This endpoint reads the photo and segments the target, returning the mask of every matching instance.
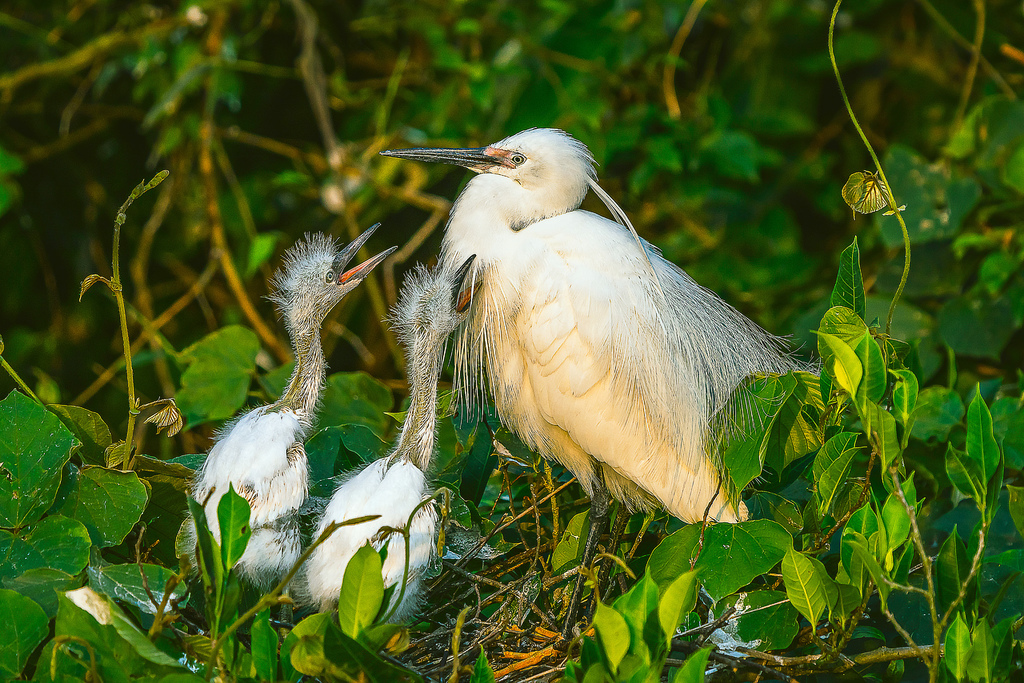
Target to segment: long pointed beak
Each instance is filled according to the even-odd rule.
[[[346,271],[342,271],[381,224],[377,223],[366,230],[342,250],[335,258],[332,270],[338,273],[337,280],[337,285],[344,285],[353,282],[357,283],[364,279],[367,275],[389,255],[396,250],[397,246],[392,247],[360,264]]]
[[[379,155],[426,162],[441,163],[456,165],[476,170],[483,170],[495,166],[505,165],[504,158],[493,153],[493,148],[486,147],[478,148],[417,148],[381,151]]]
[[[469,256],[456,273],[452,293],[456,311],[460,313],[464,312],[471,302],[474,287],[472,281],[466,283],[466,277],[471,271],[471,267],[477,255],[474,254]]]

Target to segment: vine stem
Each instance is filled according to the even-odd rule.
[[[909,274],[911,259],[911,249],[909,233],[877,155],[857,119],[854,113],[846,92],[835,58],[834,47],[834,32],[836,19],[842,0],[837,0],[830,19],[828,38],[828,50],[835,77],[843,100],[852,122],[868,151],[875,165],[878,175],[882,182],[889,208],[899,222],[903,236],[905,257],[903,271],[899,285],[890,305],[887,316],[885,331],[886,335],[890,334],[892,320],[896,306],[903,293]]]
[[[43,403],[7,361],[0,354],[0,364],[4,369],[25,393],[41,405],[43,405]],[[2,341],[0,341],[0,353],[2,353],[3,348]]]
[[[123,471],[129,470],[135,424],[139,411],[135,390],[131,347],[127,324],[127,316],[120,275],[119,246],[121,228],[126,219],[126,211],[138,197],[157,186],[169,175],[169,171],[164,170],[154,176],[148,183],[140,182],[120,208],[115,219],[112,249],[112,278],[108,286],[115,298],[119,314],[124,360],[125,358],[129,409],[123,457],[120,464]]]

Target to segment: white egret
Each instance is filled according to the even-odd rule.
[[[302,552],[297,513],[307,498],[308,484],[307,460],[303,443],[312,426],[325,379],[326,367],[319,331],[327,314],[397,247],[387,250],[350,269],[345,268],[378,227],[378,223],[363,233],[343,249],[324,233],[309,234],[286,252],[283,266],[272,279],[272,298],[284,320],[295,354],[295,368],[280,400],[250,410],[224,427],[192,482],[192,496],[205,506],[207,522],[216,540],[220,541],[216,507],[230,485],[251,504],[251,539],[236,568],[244,579],[263,588],[285,575]],[[194,552],[194,526],[190,522],[189,552]]]
[[[403,535],[386,530],[404,528],[418,506],[430,496],[426,475],[435,446],[438,380],[448,336],[467,318],[473,283],[465,278],[474,259],[470,255],[457,270],[439,265],[432,271],[418,268],[407,279],[392,315],[393,326],[406,349],[411,401],[397,442],[391,454],[368,465],[340,485],[323,512],[317,536],[330,524],[369,515],[381,515],[378,519],[340,528],[313,552],[305,564],[305,598],[324,612],[338,603],[345,570],[355,552],[369,541],[378,549],[387,543],[388,554],[382,568],[385,587],[401,584],[406,570],[406,547]],[[438,515],[432,502],[421,507],[412,520],[409,530],[408,576],[404,595],[390,619],[402,622],[417,609],[422,572],[436,555],[435,538]]]
[[[742,382],[755,373],[783,373],[797,367],[776,339],[661,256],[656,248],[639,238],[622,209],[597,185],[594,159],[586,146],[561,130],[532,128],[485,147],[472,149],[406,149],[381,152],[387,156],[460,165],[476,172],[453,206],[442,245],[442,259],[455,264],[475,253],[474,276],[479,279],[468,322],[456,345],[456,387],[463,401],[479,400],[487,378],[499,417],[531,447],[568,467],[591,497],[593,512],[583,561],[589,564],[608,519],[609,493],[632,510],[661,506],[687,523],[701,521],[707,509],[710,520],[734,522],[746,517],[746,509],[721,476],[717,448],[720,429],[730,423]],[[618,222],[578,209],[589,188],[601,198]],[[577,599],[573,599],[565,629],[572,629]]]

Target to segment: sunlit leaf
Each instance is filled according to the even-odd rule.
[[[358,637],[359,633],[371,624],[379,611],[384,597],[384,588],[382,574],[382,562],[379,554],[371,545],[367,544],[356,551],[345,568],[338,606],[338,619],[343,632],[353,638]]]
[[[857,434],[850,432],[841,432],[828,440],[815,457],[813,468],[814,479],[816,483],[819,502],[819,508],[822,514],[828,513],[831,508],[833,499],[838,488],[846,479],[852,459],[860,449],[856,444]]]
[[[231,569],[241,558],[245,551],[252,533],[249,525],[251,513],[250,505],[246,499],[236,493],[233,484],[229,484],[229,488],[220,499],[217,506],[217,516],[220,534],[221,554],[223,565],[226,569]]]
[[[947,668],[957,681],[962,681],[967,673],[967,664],[970,654],[971,643],[969,630],[961,614],[958,612],[955,619],[950,625],[945,637],[945,645],[944,660]]]
[[[844,250],[840,256],[839,271],[830,299],[830,306],[844,306],[852,310],[862,319],[865,315],[865,296],[860,264],[860,254],[856,236],[851,245]]]

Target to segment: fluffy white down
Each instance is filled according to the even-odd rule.
[[[216,540],[220,541],[217,506],[230,485],[249,500],[251,508],[250,524],[254,534],[237,567],[244,576],[257,584],[265,584],[284,573],[297,559],[302,550],[297,526],[286,524],[274,524],[282,518],[294,514],[306,500],[308,487],[306,460],[301,444],[304,437],[304,429],[296,413],[290,410],[270,411],[266,405],[249,412],[230,425],[211,450],[194,481],[193,496],[201,502],[209,495],[205,508],[208,524]],[[290,460],[288,452],[290,447],[294,451]]]
[[[387,457],[369,464],[337,489],[325,509],[317,536],[331,523],[368,515],[380,515],[379,519],[341,528],[315,550],[305,564],[305,588],[308,600],[321,611],[332,609],[338,600],[347,564],[358,549],[370,541],[378,550],[382,544],[377,535],[382,527],[400,528],[405,526],[414,510],[428,495],[424,473],[410,462],[402,459],[390,465]],[[410,532],[409,578],[404,596],[391,620],[398,621],[406,620],[417,608],[422,573],[436,553],[434,540],[438,516],[432,503],[423,507],[413,520]],[[392,534],[388,540],[388,555],[382,569],[385,588],[401,583],[405,567],[405,542],[400,534]]]

